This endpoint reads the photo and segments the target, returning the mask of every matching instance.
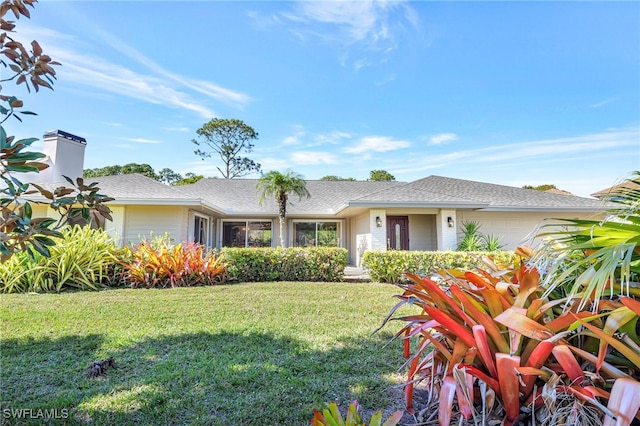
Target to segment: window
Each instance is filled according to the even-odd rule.
[[[294,222],[294,245],[300,247],[338,247],[339,245],[338,222]]]
[[[224,247],[271,247],[272,234],[271,221],[223,221],[223,235],[222,241]]]
[[[194,216],[194,220],[193,241],[197,243],[201,244],[205,246],[209,246],[209,237],[208,239],[209,231],[209,219],[210,218],[196,214]]]

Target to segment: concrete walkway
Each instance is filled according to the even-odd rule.
[[[352,266],[346,266],[344,273],[343,281],[348,282],[370,282],[371,280],[369,275],[361,268],[356,267]]]

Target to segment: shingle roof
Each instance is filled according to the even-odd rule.
[[[279,211],[274,199],[265,199],[263,205],[259,206],[259,197],[256,187],[258,180],[254,179],[224,179],[208,178],[201,180],[194,184],[180,187],[192,197],[201,197],[209,203],[222,207],[230,214],[264,214],[275,215]],[[343,207],[345,202],[366,193],[374,192],[402,185],[402,182],[344,181],[326,181],[308,180],[306,186],[312,197],[300,200],[294,195],[289,196],[288,213],[300,215],[310,214],[323,215],[333,215]]]
[[[352,205],[383,203],[400,205],[441,206],[480,208],[491,210],[600,210],[607,207],[601,201],[572,195],[559,194],[466,180],[437,176],[430,176],[393,189],[365,195],[352,201]]]
[[[114,204],[128,204],[183,205],[201,205],[203,200],[199,197],[194,197],[177,187],[171,187],[155,180],[139,174],[126,174],[120,175],[91,178],[84,178],[85,184],[96,183],[100,193],[115,199]],[[41,184],[45,189],[53,190],[58,187],[63,186],[69,187],[69,182],[57,182],[53,183]],[[206,206],[215,210],[220,210],[215,206]]]
[[[489,210],[595,211],[606,209],[608,205],[599,200],[567,195],[438,176],[430,176],[413,182],[337,181],[308,180],[306,184],[312,198],[299,200],[295,195],[289,196],[288,214],[300,215],[333,216],[350,207],[384,207],[465,208]],[[86,179],[87,182],[97,182],[101,193],[117,199],[114,203],[143,204],[201,205],[226,215],[276,216],[278,209],[274,199],[266,199],[262,206],[258,203],[259,197],[256,187],[257,179],[225,179],[207,178],[190,185],[172,187],[138,174],[130,174]],[[47,184],[48,188],[52,189],[61,184]]]

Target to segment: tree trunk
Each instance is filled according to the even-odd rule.
[[[279,220],[280,236],[280,241],[281,247],[285,248],[284,237],[284,228],[285,218],[281,216],[279,216]]]

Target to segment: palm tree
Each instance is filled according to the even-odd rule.
[[[303,197],[310,198],[311,195],[306,187],[306,183],[302,176],[289,170],[284,174],[277,171],[270,171],[257,181],[256,189],[260,194],[259,204],[262,205],[266,197],[274,197],[279,207],[280,245],[285,248],[284,239],[284,226],[286,214],[286,208],[289,194],[294,194],[298,196],[301,201]]]
[[[592,220],[564,219],[562,225],[549,225],[553,229],[538,236],[553,236],[538,253],[534,261],[540,270],[548,269],[544,283],[548,287],[547,294],[557,288],[563,288],[569,296],[582,295],[582,306],[590,296],[597,300],[615,292],[634,297],[640,296],[640,287],[637,282],[640,275],[640,172],[636,172],[625,183],[603,198],[613,205],[604,221]]]

